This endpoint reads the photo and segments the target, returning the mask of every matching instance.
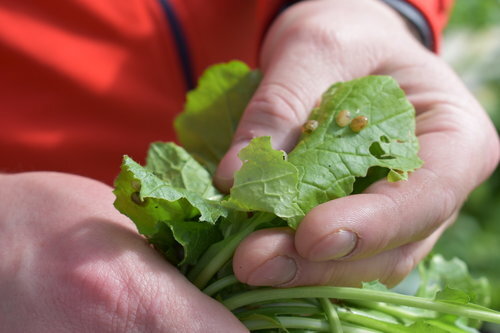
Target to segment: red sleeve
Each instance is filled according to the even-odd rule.
[[[235,1],[225,0],[126,0],[30,1],[0,0],[0,172],[16,172],[36,170],[47,170],[74,173],[97,179],[111,184],[119,170],[122,156],[126,153],[142,164],[150,142],[175,140],[172,122],[182,108],[186,91],[186,73],[183,69],[177,41],[179,27],[172,23],[162,4],[173,4],[173,12],[181,23],[190,50],[194,75],[198,75],[210,64],[239,58],[254,66],[257,62],[258,49],[266,28],[284,0]]]
[[[0,14],[0,172],[16,172],[36,170],[46,170],[76,173],[111,183],[118,172],[122,154],[129,154],[139,161],[144,159],[149,142],[175,138],[170,127],[177,110],[181,110],[185,92],[182,74],[178,66],[171,35],[157,0],[55,1],[13,1],[1,1]]]
[[[454,0],[405,0],[419,10],[426,20],[431,30],[433,39],[433,49],[436,53],[439,49],[441,41],[442,32],[448,20]]]

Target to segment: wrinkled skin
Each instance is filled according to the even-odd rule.
[[[227,310],[220,304],[202,293],[192,285],[173,267],[157,254],[137,232],[132,222],[116,211],[112,205],[114,198],[110,187],[96,181],[82,177],[55,173],[39,172],[13,175],[0,175],[0,202],[0,331],[12,333],[24,332],[246,332],[245,327]]]
[[[425,163],[422,168],[412,174],[407,182],[389,183],[384,180],[374,184],[363,193],[325,203],[312,210],[304,219],[296,231],[281,229],[259,231],[247,238],[237,250],[233,264],[236,275],[241,281],[254,285],[288,286],[322,284],[357,286],[360,282],[378,279],[389,285],[394,285],[407,275],[431,249],[440,235],[454,220],[460,207],[470,191],[491,174],[499,161],[499,139],[485,112],[449,67],[438,57],[424,48],[397,13],[378,0],[321,0],[300,2],[283,13],[269,31],[261,55],[261,64],[264,74],[262,83],[245,111],[231,147],[218,168],[216,182],[220,188],[227,190],[232,182],[232,174],[242,165],[235,154],[254,137],[271,135],[274,148],[289,151],[295,144],[303,124],[324,90],[334,82],[345,81],[371,74],[391,75],[398,81],[417,110],[417,134],[421,147],[420,156]]]

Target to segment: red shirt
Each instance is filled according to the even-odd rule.
[[[440,47],[441,37],[442,32],[445,27],[449,17],[452,7],[454,0],[405,0],[419,10],[422,14],[426,20],[430,27],[432,34],[432,38],[434,42],[434,51],[438,51]]]
[[[186,71],[192,82],[208,65],[238,59],[255,67],[261,42],[267,28],[286,1],[280,0],[231,1],[227,0],[78,0],[68,1],[46,0],[0,0],[0,172],[14,172],[34,170],[50,170],[75,173],[98,179],[110,184],[118,172],[122,155],[127,154],[142,163],[150,142],[174,140],[173,119],[182,108],[187,87]],[[439,11],[430,5],[448,1],[413,1],[412,3],[424,13],[437,37],[444,24],[447,11]],[[179,53],[179,45],[185,45],[190,60],[187,70]],[[183,30],[181,44],[176,38],[176,28]]]

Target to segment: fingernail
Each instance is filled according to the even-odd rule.
[[[252,273],[250,275],[247,281],[248,284],[256,286],[275,286],[284,284],[294,279],[297,271],[297,267],[295,262],[292,258],[285,256],[278,256],[269,260],[260,266]]]
[[[358,236],[353,232],[346,230],[339,230],[329,235],[322,240],[316,245],[312,249],[309,254],[308,259],[316,261],[323,261],[330,260],[339,259],[346,256],[352,252],[356,246],[358,241]]]

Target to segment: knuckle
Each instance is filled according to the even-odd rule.
[[[338,46],[338,43],[344,40],[339,32],[339,30],[332,18],[331,12],[336,10],[329,9],[329,6],[319,5],[313,2],[303,2],[296,4],[284,12],[280,18],[280,23],[284,21],[288,23],[281,25],[285,27],[279,39],[284,39],[289,38],[297,41],[316,44],[322,46]]]
[[[412,246],[404,246],[399,248],[396,255],[393,257],[392,262],[388,265],[391,269],[386,270],[384,275],[381,277],[381,281],[385,284],[390,287],[394,286],[406,277],[416,266],[418,262],[413,252],[409,250]]]
[[[282,126],[283,123],[293,127],[298,127],[304,122],[308,114],[308,109],[303,100],[299,97],[301,93],[297,93],[291,88],[286,85],[278,83],[264,84],[261,88],[259,93],[249,104],[248,109],[250,114],[258,113],[258,117],[254,117],[253,121],[259,125],[275,127],[277,125]],[[302,89],[298,88],[299,92]]]
[[[442,202],[442,207],[441,215],[440,213],[437,218],[438,224],[435,225],[440,225],[444,221],[449,220],[458,209],[464,199],[459,199],[455,191],[449,186],[443,185],[442,188],[442,193],[443,197]]]
[[[306,44],[311,45],[311,48],[317,51],[327,51],[327,53],[331,53],[331,51],[336,51],[340,54],[340,50],[344,49],[349,41],[343,33],[337,29],[331,29],[329,25],[320,24],[316,18],[312,17],[308,17],[302,19],[296,23],[290,25],[283,39],[287,39]]]
[[[458,198],[457,192],[465,193],[465,189],[459,189],[460,183],[450,179],[449,180],[436,174],[435,172],[430,169],[423,169],[428,171],[431,186],[435,187],[435,192],[440,194],[440,200],[437,202],[438,208],[435,210],[437,213],[433,222],[438,222],[436,223],[430,224],[434,226],[439,225],[444,221],[449,219],[458,209],[462,201],[466,198]]]

